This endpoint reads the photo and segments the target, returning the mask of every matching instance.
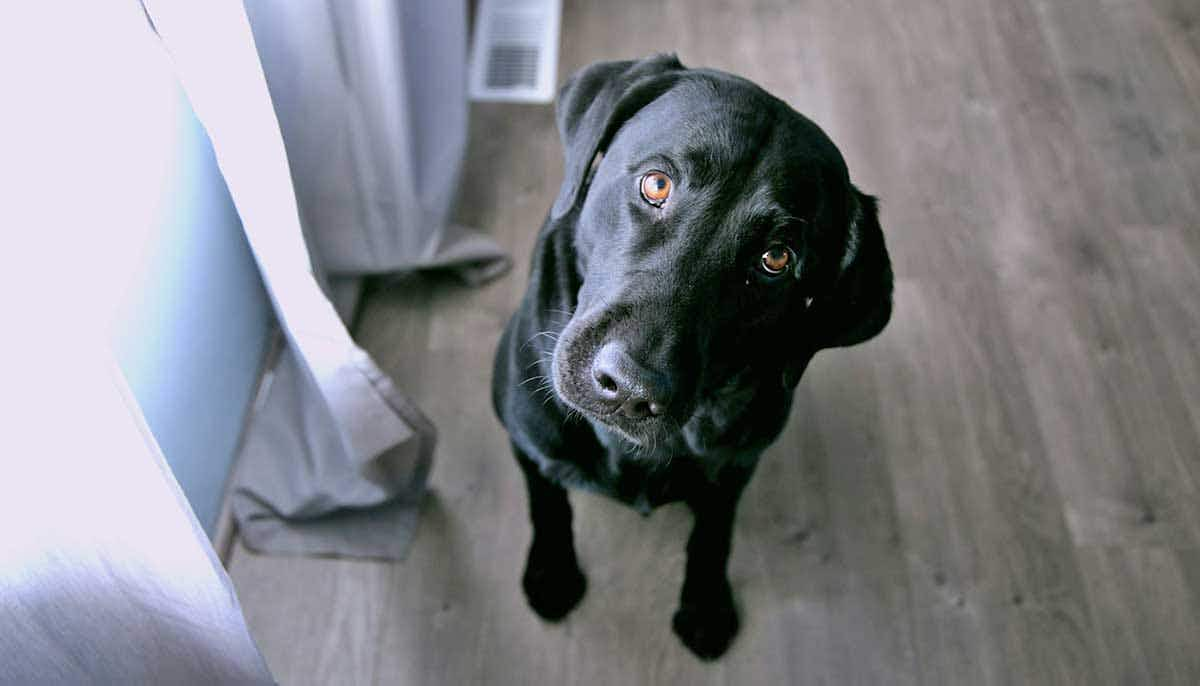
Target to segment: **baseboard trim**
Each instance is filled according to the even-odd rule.
[[[259,407],[270,384],[270,371],[274,366],[286,341],[279,327],[275,325],[269,335],[269,340],[258,371],[254,392],[244,414],[230,469],[224,485],[220,506],[215,524],[211,541],[213,548],[222,564],[228,567],[237,537],[238,527],[232,512],[231,500],[232,490],[241,460],[250,422]]]

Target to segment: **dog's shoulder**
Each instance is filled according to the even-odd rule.
[[[554,219],[547,217],[539,232],[532,253],[527,287],[520,304],[507,323],[497,347],[492,378],[492,400],[497,416],[515,438],[518,433],[532,431],[552,440],[568,413],[551,389],[550,363],[556,339],[570,317],[580,283],[575,264],[571,216]]]

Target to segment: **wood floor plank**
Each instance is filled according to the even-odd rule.
[[[1131,270],[1142,276],[1138,283],[1140,305],[1150,323],[1150,328],[1143,333],[1157,344],[1156,355],[1168,362],[1170,368],[1162,373],[1171,377],[1171,383],[1163,385],[1178,396],[1171,397],[1167,408],[1172,414],[1170,421],[1181,433],[1186,430],[1188,420],[1179,413],[1187,413],[1193,433],[1200,430],[1200,357],[1196,353],[1200,348],[1200,299],[1179,295],[1200,292],[1200,255],[1190,249],[1189,230],[1183,227],[1165,226],[1135,226],[1122,228],[1117,234],[1128,260]],[[1180,465],[1190,473],[1192,483],[1200,483],[1200,461],[1185,458]]]
[[[909,166],[943,194],[921,204],[917,218],[945,235],[934,238],[947,253],[930,260],[910,283],[910,296],[922,301],[906,312],[900,290],[889,350],[879,357],[879,364],[916,364],[910,387],[923,390],[884,434],[900,440],[884,449],[904,474],[916,467],[925,479],[909,484],[896,478],[910,523],[905,530],[918,609],[924,675],[929,681],[946,683],[1028,681],[1096,682],[1102,675],[1093,670],[1089,617],[1052,467],[1055,456],[1046,449],[1009,327],[1009,302],[1001,296],[1005,279],[1025,279],[1029,265],[1011,262],[1012,249],[1030,250],[1040,238],[1011,231],[1026,214],[1012,199],[1022,188],[1011,151],[1005,148],[1003,109],[1007,93],[996,91],[996,74],[1026,90],[1054,82],[1053,69],[1027,30],[1038,21],[1032,11],[998,18],[950,3],[924,6],[915,14],[902,5],[885,17],[910,46],[935,41],[940,48],[904,51],[914,82],[929,85],[907,97],[904,115],[934,136],[904,147]],[[934,537],[929,500],[941,503],[941,524],[953,539]],[[907,313],[921,337],[893,343]],[[906,445],[932,445],[929,453],[905,451]],[[1004,53],[1009,36],[1017,41],[1021,51]],[[935,483],[945,490],[940,497],[930,498]],[[902,406],[903,396],[887,405]]]
[[[1119,683],[1193,684],[1200,671],[1200,623],[1195,612],[1196,600],[1188,586],[1178,553],[1167,548],[1090,548],[1082,552],[1083,564],[1094,605],[1097,626],[1105,649],[1097,657],[1116,666]]]
[[[252,634],[274,677],[282,684],[372,684],[376,679],[375,665],[379,642],[386,625],[383,611],[394,591],[390,565],[381,562],[261,556],[252,553],[239,543],[235,545],[229,565],[230,574]]]
[[[1190,94],[1194,108],[1200,108],[1200,7],[1187,0],[1150,0],[1149,4],[1152,8],[1153,24],[1159,39],[1183,85]]]
[[[924,353],[943,332],[937,326],[938,296],[913,280],[902,280],[897,290],[897,324],[883,342],[891,362],[880,366],[881,403],[889,409],[882,417],[883,453],[890,456],[902,529],[900,534],[910,581],[913,609],[913,639],[918,649],[923,683],[998,683],[1005,670],[999,638],[992,634],[986,616],[984,566],[989,558],[978,546],[972,523],[986,520],[989,500],[984,479],[964,467],[978,462],[964,458],[970,442],[969,429],[956,399],[961,390],[956,367]],[[927,391],[916,396],[912,389],[922,385]]]
[[[1077,58],[1074,51],[1105,53],[1102,46],[1119,40],[1106,12],[1091,12],[1084,20],[1074,13],[1041,16],[1045,28],[1043,82],[1061,84],[1061,88],[1041,93],[1032,106],[1013,112],[1017,136],[1010,140],[1014,156],[1027,171],[1021,189],[1030,219],[1013,228],[1046,234],[1024,236],[1024,244],[1041,248],[1026,276],[1011,270],[1004,274],[1017,276],[1006,287],[1018,314],[1013,320],[1020,351],[1029,369],[1043,430],[1058,456],[1054,463],[1077,542],[1160,541],[1194,546],[1200,518],[1192,485],[1186,477],[1194,440],[1188,424],[1173,424],[1163,412],[1174,412],[1176,393],[1156,381],[1154,369],[1164,369],[1154,343],[1136,335],[1149,328],[1137,291],[1138,274],[1131,271],[1116,235],[1129,209],[1109,168],[1125,162],[1148,165],[1147,141],[1130,142],[1118,124],[1125,97],[1116,94],[1132,88],[1118,62]],[[1103,100],[1072,86],[1081,72],[1117,85],[1104,89]],[[1011,93],[1021,93],[1025,81],[999,71],[995,80]],[[1116,110],[1116,119],[1097,120],[1096,111]],[[1171,180],[1162,168],[1156,177],[1165,185]],[[1037,43],[1021,45],[1024,51],[1036,48]],[[1134,129],[1148,126],[1142,118]]]

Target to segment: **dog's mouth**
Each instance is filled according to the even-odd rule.
[[[707,454],[719,446],[741,444],[737,426],[757,396],[760,385],[750,363],[712,370],[707,375],[698,369],[691,375],[691,383],[685,388],[674,387],[676,392],[663,412],[632,412],[618,400],[606,399],[596,375],[603,357],[601,351],[612,339],[591,327],[573,327],[569,325],[559,338],[550,358],[551,387],[558,400],[598,429],[627,443],[635,452],[649,456],[664,448],[678,449],[686,446],[694,455]],[[719,379],[718,383],[705,382],[707,378]]]
[[[658,423],[662,420],[650,418],[638,420],[630,420],[622,416],[617,410],[600,406],[587,400],[587,396],[579,387],[583,385],[579,378],[580,374],[562,366],[557,353],[552,360],[552,387],[555,394],[562,403],[588,420],[599,424],[636,446],[649,444],[655,433],[649,425]]]
[[[576,350],[577,346],[563,345],[561,339],[551,358],[551,375],[553,392],[562,403],[586,419],[618,436],[635,447],[650,447],[662,442],[670,426],[678,426],[678,421],[671,413],[651,414],[641,417],[631,417],[622,412],[619,405],[599,399],[594,395],[591,362],[595,355]]]
[[[634,449],[651,449],[665,444],[669,432],[667,428],[668,420],[660,419],[653,419],[629,421],[617,413],[602,414],[577,406],[568,399],[562,398],[565,403],[592,423],[595,428],[602,428],[619,438]]]
[[[660,436],[664,433],[661,428],[662,420],[644,420],[639,424],[632,424],[622,421],[620,417],[612,414],[604,415],[597,415],[593,413],[585,413],[585,417],[601,427],[620,437],[623,441],[635,448],[652,448],[661,442]],[[651,430],[650,424],[657,426],[659,430]]]

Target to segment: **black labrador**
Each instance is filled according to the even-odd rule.
[[[726,570],[736,505],[762,451],[778,436],[789,414],[794,388],[817,350],[862,342],[881,332],[891,315],[892,274],[874,199],[853,187],[840,152],[815,124],[745,79],[718,71],[684,68],[673,55],[591,65],[571,76],[557,99],[557,121],[565,151],[565,179],[536,243],[527,292],[499,342],[494,368],[493,401],[527,482],[533,535],[522,583],[530,605],[545,620],[561,619],[581,600],[587,586],[573,546],[572,513],[565,486],[606,493],[646,513],[665,502],[685,501],[695,513],[679,607],[672,620],[675,633],[699,658],[713,659],[724,653],[739,627]]]

